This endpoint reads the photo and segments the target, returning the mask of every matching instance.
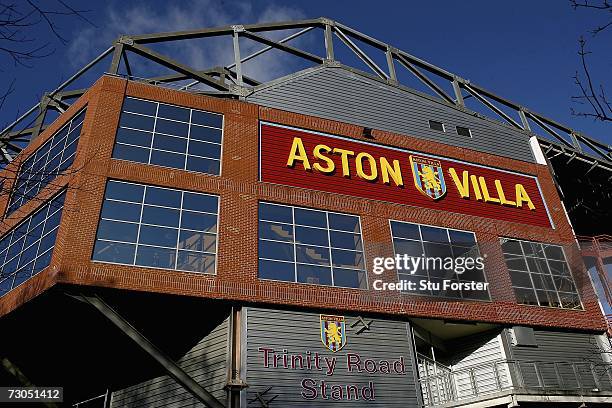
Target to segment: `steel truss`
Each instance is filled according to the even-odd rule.
[[[373,72],[368,74],[392,86],[403,87],[395,69],[402,68],[415,77],[436,97],[458,109],[474,113],[465,106],[465,99],[473,98],[510,126],[537,138],[548,158],[564,155],[568,157],[568,162],[575,159],[588,163],[591,169],[600,168],[612,172],[612,147],[500,96],[472,82],[403,51],[335,21],[323,17],[317,19],[263,24],[237,25],[197,30],[142,35],[122,36],[110,47],[53,91],[44,95],[43,99],[0,133],[0,161],[5,164],[11,161],[21,149],[17,142],[24,142],[37,137],[44,128],[47,110],[62,112],[69,106],[68,101],[83,94],[87,89],[67,90],[69,86],[95,66],[112,55],[110,66],[105,72],[112,75],[123,75],[127,78],[160,85],[191,81],[179,89],[200,93],[212,94],[223,97],[244,98],[266,84],[255,78],[250,78],[243,74],[243,64],[271,50],[277,50],[297,57],[310,64],[341,66],[364,73],[361,69],[342,65],[335,57],[334,47],[343,44]],[[210,38],[230,37],[233,45],[234,62],[228,66],[197,69],[152,49],[149,45],[186,40]],[[135,77],[128,57],[133,54],[144,58],[171,70],[174,74],[143,78]],[[322,31],[325,56],[320,56],[288,44],[293,40],[313,30]],[[240,47],[240,39],[254,42],[264,47],[243,58]],[[292,34],[280,40],[269,39],[269,34],[285,30],[296,30]],[[375,52],[383,52],[377,57],[385,61],[384,65],[376,62]],[[541,130],[544,136],[535,134],[534,129]],[[520,120],[513,118],[507,111],[514,113]],[[453,91],[447,92],[444,85]]]

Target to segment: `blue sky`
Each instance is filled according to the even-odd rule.
[[[420,2],[378,1],[290,1],[127,1],[90,2],[71,0],[70,4],[78,8],[91,10],[86,15],[97,27],[78,21],[59,21],[61,30],[69,42],[66,46],[51,38],[55,53],[48,57],[32,61],[30,68],[15,67],[3,56],[0,62],[3,88],[16,77],[15,90],[0,113],[0,124],[5,124],[30,107],[44,91],[51,90],[88,60],[105,49],[120,34],[166,31],[239,23],[247,23],[327,16],[466,78],[507,98],[612,145],[612,125],[570,115],[571,96],[578,93],[571,77],[579,66],[577,38],[583,33],[593,53],[590,57],[593,76],[610,89],[612,66],[612,29],[593,39],[587,31],[610,18],[600,12],[585,10],[574,11],[567,0],[554,0],[498,2],[485,0]],[[212,52],[203,53],[192,44],[176,50],[192,62],[206,64]],[[50,36],[41,26],[37,35]],[[262,68],[274,69],[273,65]]]

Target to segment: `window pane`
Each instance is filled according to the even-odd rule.
[[[420,240],[420,235],[418,225],[409,223],[402,223],[391,221],[392,232],[394,237],[405,238]]]
[[[472,246],[476,245],[475,237],[474,233],[453,230],[449,230],[450,239],[453,244],[458,244],[464,246]]]
[[[333,265],[337,267],[352,268],[356,268],[363,269],[364,267],[363,255],[361,252],[349,251],[333,249],[332,254]]]
[[[155,130],[156,133],[161,133],[178,136],[188,137],[189,125],[188,123],[177,122],[158,118],[156,123]]]
[[[148,224],[152,224],[166,226],[179,227],[179,209],[174,209],[155,207],[144,205],[142,213],[142,222]]]
[[[449,242],[446,229],[438,228],[427,226],[421,226],[421,230],[422,238],[425,241],[437,242],[442,243],[447,243]]]
[[[259,221],[259,234],[260,238],[276,240],[293,242],[293,229],[292,225],[283,224],[264,221]]]
[[[523,254],[520,243],[518,241],[512,240],[506,240],[502,239],[502,249],[504,253],[523,255]]]
[[[133,264],[134,258],[135,245],[131,244],[115,243],[107,242],[98,240],[95,245],[93,257],[94,260],[101,261],[124,264]]]
[[[217,228],[217,219],[216,215],[205,214],[188,211],[183,211],[181,222],[181,227],[187,229],[210,232],[216,232]]]
[[[509,269],[518,269],[517,263],[522,268],[526,265],[530,273],[530,282],[524,277],[528,275],[510,271],[518,302],[528,304],[535,304],[526,290],[517,288],[518,285],[535,291],[540,306],[568,308],[581,308],[580,300],[576,301],[570,296],[569,302],[559,301],[563,293],[576,293],[576,287],[560,246],[527,241],[512,240],[507,238],[501,238],[502,246],[506,252],[509,247],[513,252],[518,252],[517,247],[522,249],[527,256],[521,255],[505,255],[506,263]]]
[[[151,146],[152,137],[152,133],[121,128],[117,130],[116,142],[127,144],[136,145],[148,148]]]
[[[296,245],[296,252],[297,262],[313,264],[322,265],[329,265],[329,247],[323,247],[325,248],[311,246],[301,245]]]
[[[295,219],[295,223],[298,225],[314,226],[317,227],[326,228],[327,226],[326,214],[325,212],[306,209],[300,208],[295,208],[294,213]]]
[[[117,263],[134,264],[134,252],[136,252],[136,265],[196,272],[214,273],[216,246],[217,205],[218,197],[174,189],[109,181],[107,189],[97,236],[96,249],[92,259]],[[128,240],[138,245],[112,246],[106,240]],[[120,217],[135,219],[134,223],[129,223],[105,220],[105,216]],[[180,209],[183,204],[190,208],[204,208],[211,211],[208,214]],[[115,200],[135,199],[137,203],[124,203]]]
[[[185,169],[185,161],[186,155],[182,154],[153,150],[151,154],[150,164],[154,164],[162,166],[175,168],[180,169]]]
[[[103,205],[101,215],[104,218],[108,218],[118,220],[122,220],[135,222],[139,222],[140,218],[141,206],[138,204],[132,203],[128,203],[106,200]]]
[[[563,253],[563,252],[560,246],[550,245],[544,245],[544,251],[548,259],[558,260],[563,261],[565,260]]]
[[[181,270],[211,274],[215,274],[215,256],[213,255],[187,251],[179,251],[177,265],[177,269]]]
[[[422,243],[420,241],[398,240],[394,240],[394,245],[395,253],[403,255],[405,254],[412,257],[419,257],[423,256],[424,252],[422,247]]]
[[[365,275],[365,271],[361,270],[353,270],[349,269],[333,268],[334,286],[354,288],[367,289],[367,281]]]
[[[294,261],[294,249],[292,244],[281,243],[277,242],[269,241],[259,240],[259,257],[262,258],[277,260]]]
[[[121,114],[120,122],[120,126],[148,131],[153,131],[155,121],[154,117],[139,115],[125,112]]]
[[[188,156],[186,169],[190,171],[194,171],[204,173],[218,175],[220,172],[220,162],[217,160],[196,157],[194,156]]]
[[[144,163],[148,163],[149,159],[150,150],[138,147],[119,144],[116,144],[113,151],[113,158],[127,160],[135,162]]]
[[[359,219],[358,217],[340,214],[334,213],[329,213],[329,228],[332,229],[358,233],[360,232],[359,223]]]
[[[125,98],[123,105],[123,110],[133,112],[145,114],[155,116],[157,108],[157,104],[153,102],[146,101],[132,98]]]
[[[182,195],[180,191],[154,187],[149,186],[146,190],[145,199],[145,204],[149,204],[168,207],[180,208]]]
[[[304,265],[298,264],[297,267],[298,282],[305,283],[327,285],[332,285],[331,274],[331,269],[328,267],[324,267],[308,265]]]
[[[190,109],[181,107],[163,104],[159,104],[158,116],[164,118],[172,119],[185,122],[189,122],[190,114]]]
[[[195,140],[191,141],[190,140],[188,153],[193,155],[202,156],[210,158],[220,158],[221,154],[221,146],[222,145],[196,141]]]
[[[349,233],[334,231],[330,231],[330,238],[332,247],[337,248],[357,250],[361,250],[362,248],[361,238],[360,234]]]
[[[214,127],[221,128],[223,116],[222,115],[210,113],[199,111],[194,110],[192,114],[192,122],[201,125],[211,126]]]
[[[153,148],[163,150],[179,153],[185,153],[187,146],[187,139],[185,138],[155,134],[153,142]]]
[[[263,279],[279,280],[284,281],[295,281],[295,263],[277,262],[260,259],[259,262],[259,277]]]
[[[221,144],[222,134],[221,130],[198,126],[192,125],[190,131],[190,139],[195,140],[211,142]]]
[[[295,282],[361,288],[368,288],[362,252],[333,249],[335,255],[331,256],[330,235],[335,245],[345,248],[361,248],[361,233],[336,231],[327,227],[328,218],[331,227],[341,230],[359,231],[359,217],[312,209],[267,203],[259,203],[259,250],[260,266],[259,277],[284,280]],[[337,284],[332,278],[331,264],[332,258],[336,267],[356,268],[354,273],[337,268],[339,277]],[[287,261],[286,265],[264,262],[264,258]],[[279,242],[267,241],[268,238]],[[297,276],[292,274],[296,270]],[[274,278],[277,274],[281,278]],[[295,224],[292,222],[295,215]]]
[[[72,164],[77,147],[80,134],[80,126],[76,124],[75,120],[82,121],[85,109],[69,121],[44,144],[26,158],[20,167],[10,196],[7,208],[7,215],[14,211],[26,202],[33,198],[63,171],[67,170]]]
[[[107,220],[102,220],[99,225],[97,237],[100,239],[129,242],[136,242],[138,231],[138,224],[127,223]]]
[[[175,260],[176,254],[174,249],[170,249],[154,247],[138,246],[136,258],[136,263],[137,265],[161,268],[174,269],[175,265]]]
[[[274,221],[292,224],[293,223],[292,212],[292,208],[287,206],[282,206],[265,203],[260,203],[259,208],[259,220],[265,220]]]
[[[140,234],[139,243],[150,245],[169,247],[173,248],[177,246],[178,229],[159,227],[142,225],[141,227]]]
[[[523,289],[515,288],[515,293],[517,300],[517,302],[521,304],[534,305],[538,305],[538,303],[536,295],[534,290],[532,289]]]
[[[521,256],[511,255],[504,255],[507,267],[510,269],[524,271],[528,271],[526,261],[525,263],[525,258]],[[535,272],[535,270],[532,271]]]
[[[144,186],[136,184],[116,182],[114,181],[108,181],[106,189],[105,198],[138,203],[142,203],[144,192]]]
[[[202,251],[206,252],[215,253],[216,251],[216,235],[214,234],[191,231],[184,230],[180,232],[178,248],[181,249],[185,249],[195,251]]]
[[[200,194],[191,193],[185,192],[183,200],[183,209],[205,212],[213,213],[217,213],[218,207],[218,198],[215,196]]]
[[[329,246],[328,233],[328,229],[321,229],[305,227],[297,226],[296,225],[295,230],[296,238],[295,236],[296,243],[315,245],[324,246]]]

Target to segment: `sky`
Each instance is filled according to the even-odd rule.
[[[209,27],[231,24],[244,24],[320,17],[324,15],[454,73],[519,104],[602,141],[612,145],[612,125],[570,115],[570,107],[581,108],[570,101],[578,91],[572,77],[580,65],[578,53],[578,38],[584,34],[588,49],[594,51],[588,57],[594,81],[612,89],[612,28],[593,38],[589,31],[599,25],[607,23],[610,14],[589,10],[573,10],[566,0],[514,1],[469,0],[461,1],[359,1],[233,1],[185,0],[181,1],[151,0],[146,1],[114,0],[97,2],[66,0],[73,7],[87,11],[83,14],[92,24],[79,19],[58,19],[58,30],[67,41],[63,44],[51,35],[43,24],[36,26],[31,36],[41,41],[48,41],[51,55],[30,61],[29,67],[15,66],[5,55],[0,54],[0,90],[6,88],[14,78],[14,90],[0,111],[0,126],[8,123],[35,103],[45,91],[50,91],[105,49],[121,34],[137,34]],[[216,43],[205,49],[195,42],[175,46],[171,51],[191,64],[205,66],[217,60],[224,62],[231,56],[227,44]],[[269,58],[250,68],[252,74],[280,76],[291,67],[292,61]],[[298,45],[314,47],[307,39]]]

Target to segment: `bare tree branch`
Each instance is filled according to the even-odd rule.
[[[611,104],[606,95],[603,84],[595,85],[587,61],[587,56],[592,53],[586,49],[586,40],[581,36],[579,40],[579,53],[581,64],[581,72],[577,71],[573,77],[575,85],[579,88],[580,94],[576,96],[571,97],[572,101],[578,104],[586,106],[588,110],[577,110],[570,108],[572,114],[576,116],[592,118],[597,121],[608,122],[612,121],[612,113]],[[596,3],[592,3],[587,0],[580,1],[574,0],[570,0],[571,6],[574,10],[581,9],[590,9],[608,13],[612,13],[612,6],[607,0],[603,0]],[[597,27],[590,32],[594,36],[600,34],[612,25],[612,19],[608,23]]]

